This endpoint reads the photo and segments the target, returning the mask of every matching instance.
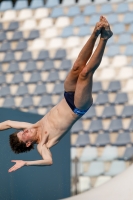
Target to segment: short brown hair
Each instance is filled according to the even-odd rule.
[[[20,130],[15,132],[9,136],[9,142],[12,150],[17,154],[29,151],[32,149],[34,149],[34,144],[31,144],[28,148],[25,143],[21,141],[21,143],[19,140],[17,134],[19,131],[22,131]]]

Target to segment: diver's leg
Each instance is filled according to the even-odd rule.
[[[83,69],[79,75],[78,80],[76,86],[75,94],[74,99],[74,103],[77,108],[84,110],[88,109],[92,103],[92,85],[93,75],[95,71],[98,67],[100,65],[105,48],[107,41],[112,35],[113,34],[111,30],[110,29],[109,25],[107,21],[105,21],[105,28],[102,28],[101,33],[101,37],[98,45],[94,53],[88,63]]]
[[[90,57],[91,57],[94,46],[97,38],[101,31],[101,29],[103,25],[103,18],[101,15],[100,20],[96,25],[92,34],[82,49],[77,58],[72,68],[68,74],[65,80],[64,85],[65,91],[75,91],[77,80],[80,73],[85,66]]]

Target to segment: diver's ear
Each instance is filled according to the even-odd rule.
[[[29,141],[27,142],[26,143],[26,147],[29,147],[31,144],[31,142]]]

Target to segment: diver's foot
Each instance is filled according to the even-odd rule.
[[[98,37],[98,36],[101,32],[101,31],[103,24],[100,20],[99,22],[97,22],[94,29],[92,34],[96,37]]]
[[[102,16],[100,17],[101,21],[105,24],[104,25],[101,30],[101,37],[102,39],[107,40],[113,35],[113,32],[111,31],[110,26],[107,20],[104,16]]]

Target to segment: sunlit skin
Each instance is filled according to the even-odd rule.
[[[100,64],[104,51],[107,41],[113,34],[111,30],[108,22],[105,17],[101,16],[99,21],[96,25],[92,34],[87,42],[82,49],[77,58],[73,66],[65,80],[64,87],[65,91],[74,91],[74,103],[76,107],[82,110],[86,110],[90,106],[92,105],[92,86],[93,74]],[[34,124],[27,128],[26,127],[21,131],[17,133],[19,140],[24,142],[28,148],[32,143],[38,144],[37,147],[38,152],[42,155],[43,160],[33,161],[13,160],[11,161],[17,163],[12,167],[10,168],[8,172],[12,172],[26,165],[48,165],[53,164],[52,155],[49,148],[58,143],[61,137],[66,134],[77,120],[82,117],[74,113],[69,106],[64,97],[60,102],[45,115],[39,122],[39,124]],[[100,38],[99,43],[95,51],[92,56],[93,48],[95,44],[97,38],[100,33]]]

